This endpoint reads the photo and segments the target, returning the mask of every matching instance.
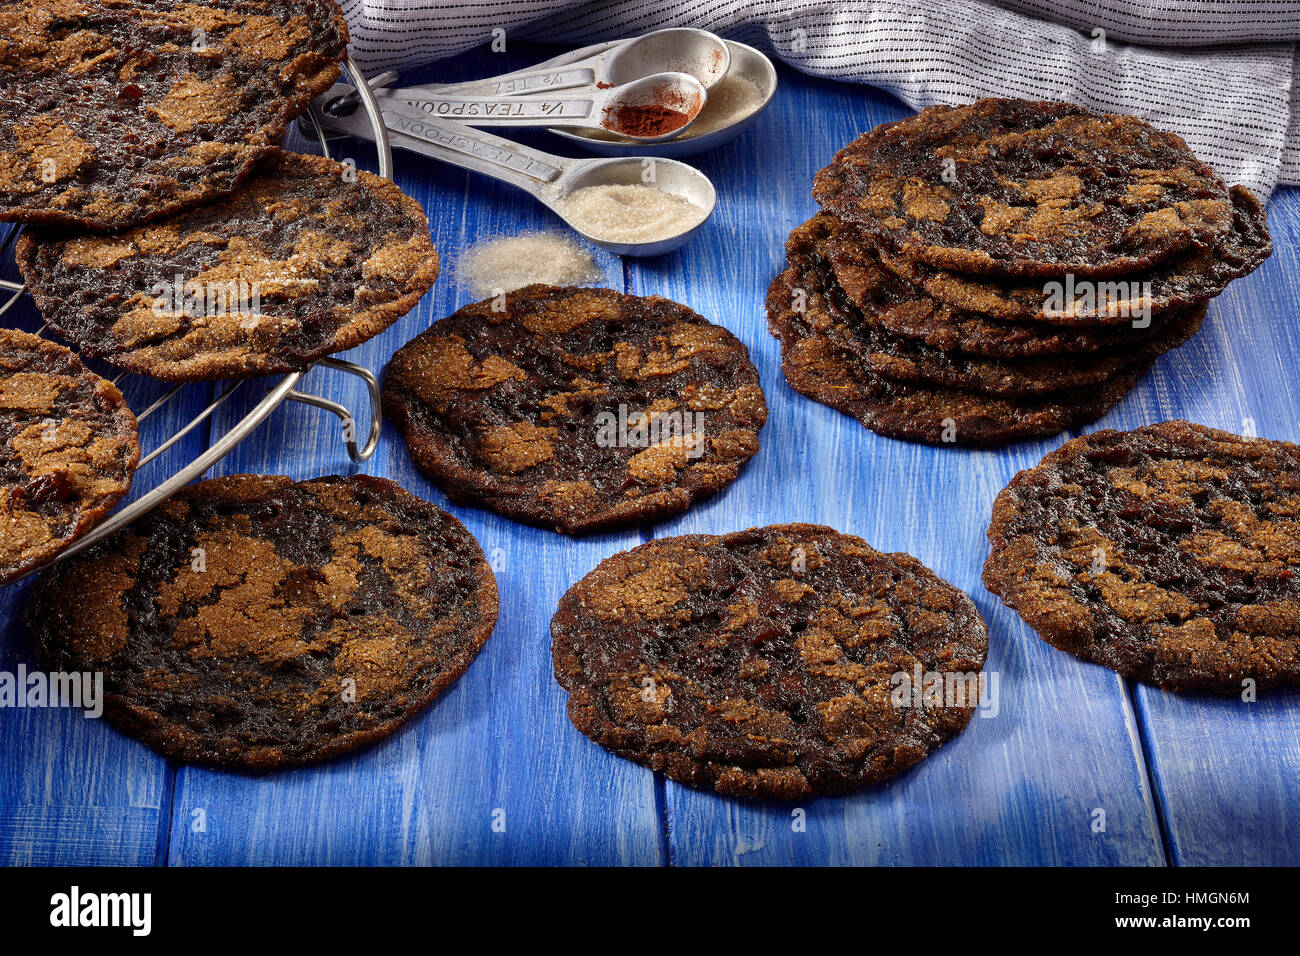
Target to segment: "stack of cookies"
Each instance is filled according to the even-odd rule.
[[[394,184],[350,165],[280,149],[288,124],[338,79],[348,40],[346,21],[334,0],[218,0],[214,3],[26,0],[0,5],[0,123],[0,221],[24,224],[15,249],[15,261],[47,327],[76,348],[77,354],[24,333],[0,330],[0,585],[53,559],[113,508],[128,490],[140,454],[134,417],[116,389],[83,366],[77,356],[107,360],[122,370],[179,383],[301,371],[325,356],[357,346],[385,329],[415,306],[437,278],[439,263],[423,208]]]
[[[1185,342],[1201,328],[1208,300],[1265,260],[1272,252],[1262,206],[1248,189],[1228,186],[1180,140],[1134,117],[1101,115],[1067,103],[988,99],[963,107],[935,107],[862,135],[816,176],[813,194],[824,210],[792,232],[786,247],[787,267],[770,287],[767,302],[770,330],[783,344],[783,372],[795,390],[851,414],[882,435],[926,442],[989,445],[1046,436],[1095,420],[1120,401],[1159,356]]]

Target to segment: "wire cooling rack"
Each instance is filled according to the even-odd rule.
[[[362,365],[326,357],[305,370],[285,375],[268,388],[267,393],[238,423],[210,442],[208,447],[194,459],[115,512],[67,547],[51,563],[55,563],[92,545],[161,504],[165,500],[223,459],[285,400],[307,404],[333,413],[344,425],[342,432],[347,451],[353,462],[362,463],[374,455],[381,431],[380,389],[375,375]],[[356,419],[346,406],[325,397],[298,390],[299,381],[315,366],[332,369],[361,378],[367,386],[370,406],[370,426],[365,442],[358,445]],[[209,418],[239,390],[267,383],[268,379],[254,379],[230,381],[204,409],[142,455],[135,475]],[[357,91],[374,130],[380,175],[391,180],[393,174],[392,155],[380,109],[358,66],[347,56],[342,65]],[[205,387],[211,383],[182,383],[171,387],[135,415],[141,425],[188,388]],[[20,300],[26,290],[23,284],[0,279],[0,318]],[[0,241],[0,262],[4,259],[22,228],[14,225]],[[313,106],[311,113],[322,155],[330,156],[329,147]],[[130,376],[123,371],[110,380],[119,387]],[[43,325],[37,334],[46,333]]]

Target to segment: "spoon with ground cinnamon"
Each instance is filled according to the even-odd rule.
[[[646,76],[612,87],[591,86],[568,91],[562,95],[496,96],[431,95],[411,88],[374,91],[383,109],[394,99],[416,107],[431,117],[482,127],[552,127],[605,130],[639,141],[655,142],[679,135],[698,117],[708,96],[701,81],[686,73],[667,72]]]

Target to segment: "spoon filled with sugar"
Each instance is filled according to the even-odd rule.
[[[709,218],[717,201],[711,180],[695,168],[675,160],[640,157],[570,159],[530,148],[458,122],[436,118],[397,97],[376,96],[390,145],[496,178],[526,191],[555,212],[584,239],[617,255],[655,256],[681,247]],[[327,106],[351,87],[337,86],[323,97],[326,108],[316,112],[327,129],[373,140],[375,133],[364,111],[358,109],[342,116]]]

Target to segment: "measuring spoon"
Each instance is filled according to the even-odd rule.
[[[694,28],[667,28],[613,43],[597,44],[561,55],[528,68],[488,78],[449,84],[426,84],[403,88],[407,92],[426,95],[487,96],[511,96],[602,85],[619,86],[653,74],[668,72],[686,73],[698,80],[709,91],[729,72],[731,54],[727,43],[715,34]],[[386,71],[368,81],[372,88],[388,87],[398,79],[396,71]],[[353,93],[342,105],[350,106],[357,101]]]
[[[675,160],[636,157],[572,159],[530,148],[459,123],[436,119],[396,99],[384,98],[380,103],[390,145],[496,178],[525,190],[557,214],[586,240],[617,255],[654,256],[673,251],[685,243],[710,217],[716,204],[716,191],[707,177],[693,167]],[[690,201],[703,211],[700,221],[677,234],[649,242],[616,242],[587,232],[568,218],[565,209],[567,199],[578,189],[602,185],[647,185],[647,172],[656,188]],[[321,110],[321,120],[327,127],[372,141],[375,134],[364,111],[358,109],[345,117]]]
[[[707,99],[703,84],[686,73],[659,73],[607,89],[595,87],[580,88],[580,95],[510,97],[413,94],[410,89],[375,91],[381,104],[392,99],[412,105],[433,117],[480,126],[535,126],[601,130],[616,133],[633,140],[654,142],[670,138],[683,132],[698,116]],[[644,111],[660,107],[660,125],[637,128],[638,117],[653,122],[653,117]],[[647,127],[660,130],[647,134]]]

